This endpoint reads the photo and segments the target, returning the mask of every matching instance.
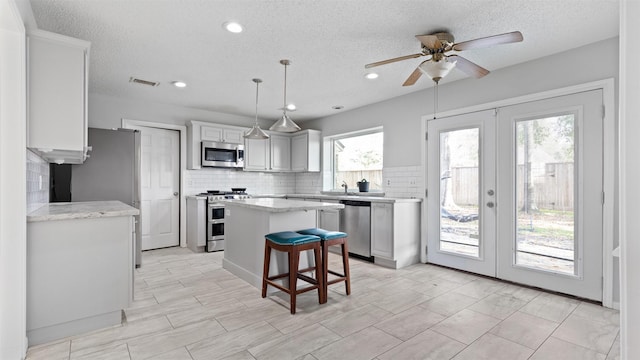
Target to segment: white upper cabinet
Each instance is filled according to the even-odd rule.
[[[242,144],[244,140],[243,136],[245,129],[240,129],[234,128],[213,126],[203,125],[201,128],[201,141],[225,142],[227,143]]]
[[[28,133],[27,146],[50,162],[80,164],[86,159],[88,123],[87,119],[88,57],[90,46],[89,42],[39,30],[35,30],[28,33]]]
[[[320,144],[321,132],[317,130],[305,130],[295,134],[291,139],[291,170],[295,172],[320,172]]]
[[[249,129],[241,127],[189,120],[187,123],[187,169],[201,169],[201,141],[207,141],[240,144],[244,144],[244,133]]]
[[[266,140],[245,140],[245,170],[256,171],[293,172],[309,172],[320,171],[320,150],[321,132],[317,130],[303,130],[293,134],[289,134],[274,132],[267,132],[271,137]]]
[[[271,163],[270,170],[277,171],[287,171],[291,170],[291,138],[286,135],[281,135],[271,134],[269,139],[270,143]]]
[[[245,139],[245,165],[244,170],[259,171],[265,171],[269,170],[270,162],[270,144],[269,140],[253,139]]]

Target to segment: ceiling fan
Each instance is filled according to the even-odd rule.
[[[440,32],[428,35],[415,35],[422,45],[422,49],[420,53],[413,54],[372,63],[365,65],[366,69],[399,61],[426,56],[430,56],[430,58],[422,62],[407,79],[402,86],[411,86],[420,78],[423,73],[427,74],[436,84],[455,67],[456,67],[467,74],[476,78],[480,78],[488,74],[488,70],[456,54],[447,54],[453,51],[460,51],[488,47],[495,45],[519,42],[523,41],[523,35],[518,31],[506,33],[457,43],[454,43],[454,39],[453,35],[447,32]]]

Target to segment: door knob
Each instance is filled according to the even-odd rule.
[[[487,191],[487,193],[489,196],[493,196],[495,194],[494,190],[491,189]]]
[[[488,206],[486,207],[492,208],[496,205],[492,202],[488,202],[486,205]]]
[[[174,192],[173,194],[174,196],[178,196],[180,194],[178,192]]]

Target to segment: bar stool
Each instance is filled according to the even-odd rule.
[[[301,234],[291,231],[285,231],[265,235],[265,247],[262,288],[262,298],[265,298],[267,294],[267,286],[270,285],[290,294],[290,308],[291,314],[295,314],[296,310],[296,295],[302,293],[312,290],[318,289],[319,304],[325,299],[323,273],[322,269],[321,242],[318,236]],[[288,253],[288,272],[286,273],[269,276],[269,272],[271,253],[271,249]],[[302,269],[298,269],[300,252],[308,250],[313,250],[315,263],[313,267]],[[297,279],[300,279],[312,285],[297,290]],[[273,280],[289,278],[289,287],[287,288]],[[315,271],[316,277],[315,279],[303,274],[311,271]]]
[[[323,277],[324,281],[323,292],[324,297],[322,303],[326,303],[328,296],[328,285],[344,281],[346,289],[346,294],[350,295],[351,290],[350,285],[350,276],[348,250],[347,237],[347,233],[336,231],[329,231],[319,228],[312,228],[298,231],[299,234],[317,236],[321,239],[322,249],[322,253]],[[339,273],[328,269],[328,248],[331,246],[337,246],[337,245],[341,246],[343,273]],[[329,273],[338,277],[328,281],[328,275]]]

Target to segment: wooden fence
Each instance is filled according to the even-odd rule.
[[[532,179],[534,186],[534,199],[537,207],[543,209],[568,210],[573,210],[574,206],[574,163],[546,163],[544,168],[532,169]],[[478,171],[477,167],[458,167],[450,169],[450,179],[443,179],[443,181],[448,180],[451,187],[451,193],[455,203],[461,205],[474,205],[478,204]],[[518,181],[517,187],[518,197],[518,208],[522,207],[523,203],[524,185],[524,181]],[[524,166],[520,165],[517,169],[517,176],[519,180],[523,180]]]

